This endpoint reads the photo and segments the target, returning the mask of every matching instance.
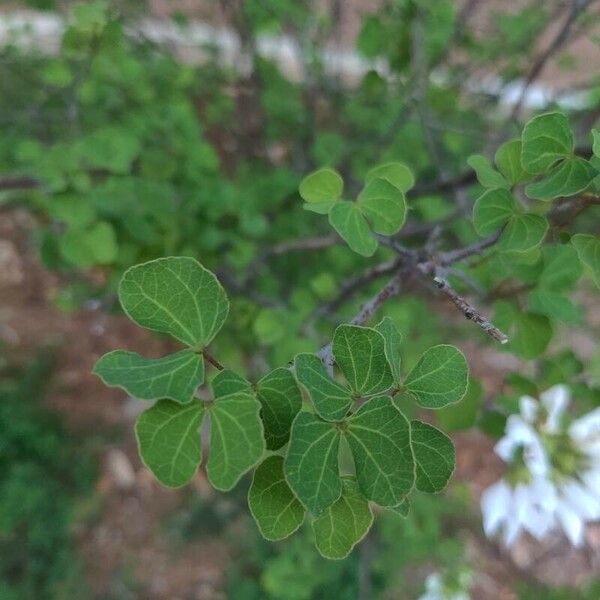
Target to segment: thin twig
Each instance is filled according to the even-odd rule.
[[[221,371],[225,369],[225,367],[215,358],[206,350],[202,350],[202,354],[207,361],[214,367],[218,370]]]

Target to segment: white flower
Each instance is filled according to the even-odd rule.
[[[468,571],[463,571],[458,576],[454,582],[450,585],[445,582],[441,573],[433,573],[427,576],[425,583],[425,593],[419,597],[419,600],[471,600],[467,589],[471,586],[472,580],[472,574]]]

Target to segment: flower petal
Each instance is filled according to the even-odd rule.
[[[560,427],[563,414],[569,403],[570,399],[570,392],[568,387],[564,385],[556,385],[543,392],[540,396],[541,402],[548,411],[548,417],[544,428],[549,432],[556,433],[560,431]]]
[[[584,538],[584,527],[582,519],[564,502],[560,502],[555,514],[568,538],[572,545],[578,547],[582,545]]]
[[[485,533],[489,537],[493,536],[497,531],[501,525],[510,515],[509,510],[512,503],[512,489],[508,486],[504,480],[500,480],[485,490],[482,495],[480,503],[483,517],[483,525]]]
[[[527,422],[531,424],[535,422],[537,415],[539,407],[539,402],[530,396],[522,396],[519,400],[520,413],[523,419]]]

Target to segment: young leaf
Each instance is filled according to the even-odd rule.
[[[283,469],[284,459],[280,456],[270,456],[263,461],[255,471],[248,495],[248,504],[252,515],[262,535],[267,539],[273,541],[281,540],[287,537],[297,530],[304,520],[305,509],[292,492],[286,481]]]
[[[323,421],[318,416],[305,412],[300,412],[293,422],[287,456],[285,460],[284,470],[288,484],[294,493],[306,508],[314,515],[318,515],[340,497],[341,491],[341,481],[338,468],[338,458],[340,434],[337,428],[334,424]]]
[[[574,142],[573,135],[567,118],[564,114],[557,112],[550,112],[533,117],[525,126],[522,135],[522,144],[521,163],[528,172],[534,174],[539,174],[544,172],[560,159],[567,158],[572,154]]]
[[[572,196],[579,193],[588,187],[594,178],[598,175],[598,171],[587,161],[579,157],[574,157],[563,161],[551,171],[547,177],[537,182],[530,184],[526,187],[526,193],[531,199],[550,200],[555,198]]]
[[[414,177],[411,171],[405,164],[398,162],[392,162],[380,165],[370,170],[367,174],[366,179],[366,183],[378,178],[385,179],[401,191],[405,193],[414,186]]]
[[[391,317],[385,316],[382,320],[375,328],[384,338],[385,353],[392,375],[394,384],[398,384],[401,379],[401,373],[400,369],[401,361],[400,348],[402,337]]]
[[[507,180],[511,186],[526,180],[532,176],[522,167],[521,160],[522,144],[520,139],[513,139],[502,144],[495,153],[495,163],[498,169]]]
[[[449,345],[437,345],[426,350],[405,380],[406,389],[416,397],[419,405],[425,408],[435,409],[460,401],[466,392],[468,383],[468,366],[464,356],[456,347]]]
[[[356,481],[353,477],[342,477],[342,494],[338,500],[326,509],[324,513],[315,519],[312,525],[317,549],[325,558],[338,560],[346,557],[360,540],[367,534],[373,522],[373,514],[368,503],[362,495]]]
[[[184,257],[171,257],[154,260],[132,267],[124,273],[119,286],[119,296],[123,309],[130,318],[141,326],[151,330],[169,334],[195,349],[201,349],[208,345],[221,328],[227,316],[229,305],[224,289],[213,274],[192,258]]]
[[[581,262],[589,269],[597,286],[600,287],[600,238],[584,234],[576,234],[571,238],[571,242],[577,253]]]
[[[371,233],[366,220],[357,204],[352,202],[345,201],[341,201],[334,206],[329,213],[329,221],[332,226],[353,251],[363,256],[372,256],[375,252],[377,248],[377,242]]]
[[[455,449],[451,439],[434,426],[414,419],[411,423],[411,440],[416,466],[416,477],[415,486],[421,491],[431,493],[441,492],[447,484],[455,468]]]
[[[214,398],[225,396],[239,392],[251,393],[251,384],[244,378],[230,369],[225,369],[218,372],[211,383]]]
[[[414,482],[414,461],[410,443],[410,424],[389,397],[381,396],[372,399],[362,405],[354,415],[348,419],[345,433],[355,462],[356,474],[360,489],[366,498],[375,502],[382,506],[397,506],[412,487]]]
[[[540,215],[530,214],[518,214],[511,217],[508,222],[497,245],[498,249],[508,252],[526,252],[540,245],[546,235],[548,228],[548,223],[546,219]]]
[[[341,177],[335,170],[328,168],[322,168],[307,175],[300,184],[299,191],[302,198],[309,204],[329,202],[334,201],[339,199],[343,190],[343,181]]]
[[[210,453],[207,465],[207,472],[209,480],[216,489],[226,492],[235,486],[243,474],[255,465],[263,455],[265,447],[262,422],[259,415],[260,411],[260,404],[256,398],[246,392],[238,392],[217,398],[208,408],[211,420]]]
[[[201,459],[200,428],[204,414],[204,405],[199,401],[194,401],[190,404],[183,405],[167,400],[160,400],[139,416],[135,429],[140,455],[144,464],[163,485],[170,487],[179,487],[190,481],[197,472]]]
[[[403,192],[385,179],[376,178],[369,181],[357,197],[357,204],[375,232],[386,235],[391,235],[397,232],[404,223],[406,215],[406,202]]]
[[[295,379],[290,371],[284,368],[278,368],[265,376],[257,383],[256,390],[257,396],[262,406],[261,413],[265,430],[266,447],[270,450],[277,450],[287,443],[290,433],[291,425],[302,404],[302,396]]]
[[[510,191],[503,189],[495,189],[487,191],[476,200],[473,210],[473,222],[475,229],[479,235],[484,236],[492,235],[499,229],[506,224],[513,214],[518,211],[518,207],[514,198]]]
[[[332,346],[333,355],[337,364],[354,392],[362,396],[368,396],[384,392],[392,386],[393,380],[385,352],[385,342],[383,336],[377,331],[371,328],[349,325],[339,325],[335,331]]]
[[[294,364],[296,377],[301,384],[305,386],[309,393],[316,411],[324,420],[339,421],[345,417],[353,401],[349,390],[329,377],[321,360],[314,354],[303,353],[296,356]]]
[[[477,179],[482,186],[493,189],[502,188],[508,189],[510,186],[508,182],[503,175],[494,169],[487,158],[485,156],[478,154],[469,156],[466,163],[475,171]]]
[[[100,377],[106,385],[120,387],[133,397],[146,400],[170,399],[183,404],[191,401],[198,386],[202,384],[204,379],[204,364],[202,355],[188,349],[157,359],[147,359],[136,353],[118,350],[106,354],[96,363],[93,372]]]

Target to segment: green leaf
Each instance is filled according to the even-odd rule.
[[[196,349],[201,349],[208,345],[221,328],[228,314],[229,304],[224,290],[214,275],[192,258],[184,257],[170,257],[152,261],[135,266],[127,270],[122,277],[119,288],[119,296],[123,309],[130,318],[141,326],[151,330],[169,334],[186,344]]]
[[[544,172],[559,160],[571,156],[574,144],[573,135],[567,118],[564,114],[557,112],[550,112],[534,117],[525,125],[522,135],[522,145],[521,162],[523,167],[530,173],[539,174]]]
[[[410,501],[407,496],[398,506],[392,507],[388,507],[388,509],[398,514],[404,518],[406,518],[410,511]]]
[[[305,203],[303,205],[304,210],[318,214],[324,215],[329,213],[334,205],[336,205],[338,201],[323,201],[325,202]]]
[[[576,283],[581,276],[582,272],[582,268],[577,252],[572,245],[547,245],[542,248],[543,256],[543,267],[538,280],[539,285],[547,289],[562,289],[567,288]]]
[[[345,417],[353,401],[349,390],[329,377],[323,364],[319,357],[313,354],[304,353],[296,356],[294,365],[296,377],[301,384],[305,386],[309,393],[316,411],[324,420],[339,421]]]
[[[553,319],[567,323],[574,324],[580,323],[582,315],[580,309],[567,298],[558,292],[542,289],[538,289],[531,291],[528,295],[528,309],[532,312],[544,315]]]
[[[377,178],[386,179],[393,185],[400,190],[405,193],[414,186],[414,176],[410,169],[404,164],[400,162],[392,162],[380,165],[372,169],[367,173],[366,180],[367,183]]]
[[[338,366],[354,392],[359,395],[366,396],[382,393],[392,386],[393,380],[390,368],[385,354],[385,340],[379,332],[371,328],[349,325],[341,325],[336,328],[333,339],[332,347],[333,355]]]
[[[60,240],[60,251],[65,260],[76,266],[84,268],[99,264],[104,265],[114,262],[118,254],[118,246],[115,232],[113,226],[109,223],[102,220],[85,229],[74,228],[67,230]]]
[[[497,245],[498,249],[508,252],[526,252],[540,245],[542,242],[548,230],[548,223],[546,219],[540,215],[530,214],[518,214],[511,217],[506,226]]]
[[[218,372],[211,383],[214,398],[225,396],[239,392],[251,393],[251,384],[244,378],[230,369],[225,369]]]
[[[479,197],[475,203],[473,210],[473,222],[475,229],[479,235],[484,236],[492,235],[499,229],[507,223],[508,221],[518,210],[517,204],[511,192],[505,189],[495,189],[486,191],[483,195]]]
[[[372,399],[362,405],[354,415],[348,419],[345,434],[355,461],[356,475],[360,489],[366,498],[375,502],[382,506],[397,506],[414,485],[414,461],[410,443],[410,424],[389,397],[381,396]]]
[[[455,448],[450,438],[434,426],[414,419],[411,423],[411,440],[416,466],[416,477],[415,486],[421,491],[429,493],[441,492],[447,484],[455,468]]]
[[[436,409],[457,402],[462,399],[466,392],[468,384],[468,367],[465,357],[456,347],[449,345],[437,345],[426,350],[405,380],[405,386],[407,390],[416,396],[418,404],[425,408]]]
[[[322,168],[307,175],[300,184],[299,189],[300,195],[306,202],[311,204],[316,203],[330,202],[339,199],[343,190],[343,181],[341,177],[335,170],[328,168]]]
[[[340,435],[338,429],[334,424],[323,421],[318,416],[305,412],[300,412],[293,422],[289,445],[284,467],[287,482],[294,493],[308,510],[317,516],[340,497],[342,486],[338,468],[338,458]]]
[[[302,396],[295,379],[290,371],[284,368],[278,368],[265,376],[257,383],[256,390],[257,396],[262,406],[261,413],[264,425],[266,445],[268,450],[277,450],[287,443],[290,434],[291,424],[302,406]]]
[[[475,171],[477,179],[482,186],[493,189],[500,188],[509,188],[510,186],[508,182],[502,174],[495,170],[486,157],[479,154],[469,156],[466,163]]]
[[[592,129],[593,144],[592,149],[593,153],[596,157],[600,157],[600,133],[597,129]]]
[[[552,327],[548,318],[543,315],[519,311],[514,305],[508,302],[497,302],[495,306],[494,321],[507,332],[510,342],[504,347],[525,359],[534,359],[544,352],[552,336]]]
[[[120,387],[133,397],[146,400],[154,400],[164,398],[170,399],[183,404],[191,401],[198,386],[204,382],[204,364],[202,355],[187,349],[158,359],[147,359],[136,353],[118,350],[106,354],[96,363],[93,372],[100,377],[106,385]]]
[[[252,515],[262,535],[267,539],[273,541],[281,540],[287,537],[297,530],[304,520],[305,510],[288,486],[283,470],[284,460],[282,456],[270,456],[263,461],[260,466],[256,469],[248,495],[248,504]]]
[[[511,186],[526,180],[532,176],[523,168],[521,162],[522,144],[520,139],[513,139],[502,144],[495,153],[495,164],[499,170]]]
[[[237,392],[232,394],[217,398],[208,408],[211,419],[210,454],[207,465],[208,478],[214,487],[222,491],[227,491],[234,487],[244,473],[254,466],[262,457],[265,447],[262,422],[259,415],[260,411],[260,404],[257,399],[248,393]]]
[[[571,242],[577,253],[581,262],[590,270],[593,278],[597,286],[600,287],[600,239],[591,235],[581,234],[576,234],[571,238]]]
[[[596,170],[589,162],[579,157],[575,157],[563,161],[551,171],[549,175],[540,181],[530,184],[526,188],[526,193],[530,198],[544,200],[551,200],[555,198],[572,196],[579,193],[588,187],[592,181],[598,174]]]
[[[404,194],[401,190],[385,179],[376,178],[369,181],[358,196],[357,203],[363,214],[368,220],[373,230],[378,233],[385,235],[391,235],[397,232],[405,222],[406,212],[406,203]]]
[[[353,477],[343,477],[342,482],[342,494],[336,502],[326,509],[324,513],[314,520],[312,525],[317,549],[325,558],[338,560],[346,557],[356,545],[368,532],[373,522],[373,514],[368,503],[362,495],[356,481]]]
[[[337,203],[329,212],[329,221],[332,226],[353,251],[363,256],[372,256],[375,252],[377,248],[377,242],[372,235],[366,220],[357,204],[352,202],[342,201]]]
[[[156,477],[161,483],[169,487],[179,487],[190,481],[197,472],[201,459],[200,428],[204,414],[204,404],[199,401],[194,401],[190,404],[183,405],[167,400],[160,400],[139,416],[135,429],[140,455],[144,464]]]
[[[394,322],[390,317],[386,316],[382,320],[375,328],[384,338],[385,353],[392,375],[394,384],[398,384],[401,380],[401,373],[400,369],[401,363],[401,358],[400,349],[402,337]]]

